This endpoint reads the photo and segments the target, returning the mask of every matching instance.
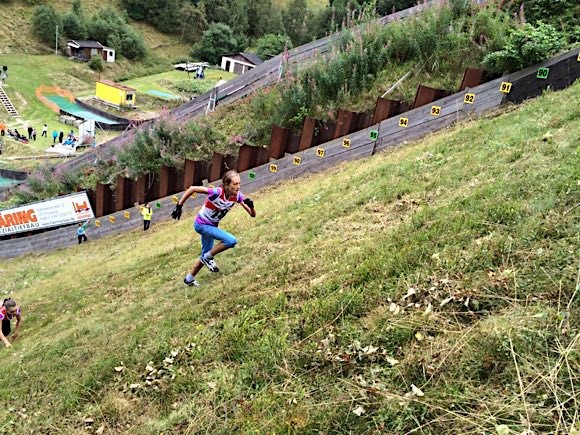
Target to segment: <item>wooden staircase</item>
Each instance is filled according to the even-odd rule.
[[[20,116],[7,95],[4,90],[2,86],[0,84],[0,102],[12,117],[18,118]]]

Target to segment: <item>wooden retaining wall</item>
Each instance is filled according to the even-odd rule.
[[[288,179],[330,168],[340,162],[371,156],[379,151],[418,139],[464,119],[478,116],[505,103],[517,103],[539,94],[545,89],[564,89],[580,77],[580,47],[552,59],[519,72],[513,73],[474,87],[467,87],[461,91],[381,121],[363,129],[318,145],[270,161],[271,149],[256,147],[252,150],[244,147],[243,158],[221,156],[219,164],[220,172],[224,169],[224,161],[229,159],[229,164],[239,165],[243,191],[249,194],[269,185]],[[91,239],[141,227],[141,217],[136,207],[111,213],[113,205],[109,186],[97,185],[96,198],[97,205],[95,211],[104,215],[98,219],[99,226],[92,227],[89,231]],[[44,251],[76,244],[75,227],[66,227],[30,236],[1,241],[0,256],[8,258],[36,251]],[[168,219],[173,205],[178,197],[168,193],[165,197],[154,202],[154,220]],[[185,189],[183,170],[176,170],[172,182],[170,174],[164,184],[178,190]],[[184,208],[191,209],[200,205],[204,199],[200,196],[187,202]],[[209,181],[216,185],[220,184],[216,165]],[[123,192],[130,192],[134,199],[136,181],[130,189],[123,187]],[[150,179],[140,183],[144,185],[151,184]],[[282,151],[278,147],[277,156]],[[252,163],[256,167],[246,167]]]

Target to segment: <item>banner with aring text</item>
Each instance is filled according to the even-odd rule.
[[[41,202],[29,204],[19,207],[0,211],[0,236],[10,235],[18,233],[85,221],[94,218],[94,215],[86,192],[81,192]]]

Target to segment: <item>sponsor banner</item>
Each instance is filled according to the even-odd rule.
[[[86,192],[81,192],[37,203],[28,204],[24,206],[0,211],[0,235],[9,235],[18,233],[85,221],[94,218],[94,215],[87,196]]]

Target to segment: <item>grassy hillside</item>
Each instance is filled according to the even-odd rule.
[[[496,117],[470,122],[397,150],[267,189],[253,196],[259,215],[254,221],[237,208],[224,220],[224,228],[239,236],[239,246],[217,258],[223,272],[217,275],[202,271],[199,288],[188,288],[180,281],[197,254],[200,242],[191,229],[193,213],[178,222],[154,223],[150,233],[135,232],[92,242],[76,248],[1,262],[2,290],[20,302],[26,320],[20,338],[11,349],[0,349],[0,433],[84,433],[85,428],[97,433],[445,433],[571,433],[578,407],[579,339],[579,191],[580,83],[570,89],[546,95]]]
[[[31,18],[36,3],[19,0],[3,2],[0,11],[0,19],[2,23],[2,43],[0,47],[0,55],[17,53],[34,54],[48,54],[54,51],[38,42],[32,33]],[[155,54],[162,58],[173,58],[189,54],[190,47],[186,44],[182,44],[177,37],[161,33],[147,24],[134,22],[130,24],[135,27],[143,35],[147,44]],[[83,0],[82,4],[85,11],[89,15],[94,13],[101,8],[110,8],[120,11],[117,0]],[[71,9],[72,0],[65,0],[57,2],[50,2],[54,8],[63,13]]]

